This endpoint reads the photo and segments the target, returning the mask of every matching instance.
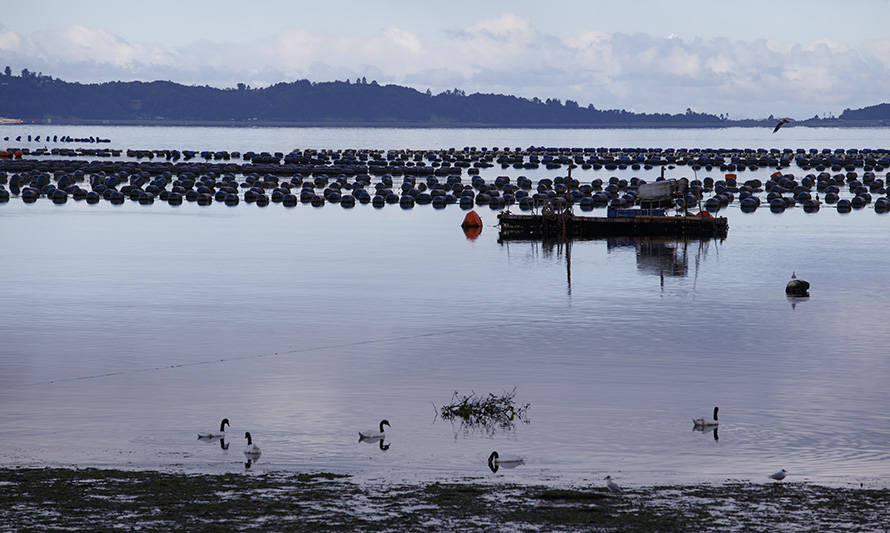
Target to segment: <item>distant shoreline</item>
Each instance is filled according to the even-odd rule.
[[[131,120],[63,119],[25,119],[20,122],[0,123],[4,126],[138,126],[161,127],[220,127],[243,128],[354,128],[407,129],[578,129],[592,130],[615,129],[715,129],[772,127],[774,122],[747,120],[743,121],[688,124],[642,123],[572,124],[527,124],[523,125],[495,123],[464,123],[418,122],[344,121],[331,122],[319,121],[262,121],[242,120],[214,121],[165,119],[161,120]],[[877,120],[871,121],[836,121],[828,122],[821,120],[816,123],[801,121],[783,128],[801,127],[814,128],[883,128],[890,127],[890,121]]]

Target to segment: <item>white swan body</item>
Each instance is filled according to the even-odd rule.
[[[779,481],[783,480],[786,476],[788,472],[784,469],[781,470],[770,475],[769,478]]]
[[[387,419],[385,419],[380,422],[379,426],[379,430],[375,430],[371,429],[362,431],[359,431],[360,440],[383,439],[386,435],[385,436],[384,426],[391,426]]]
[[[505,455],[503,456],[499,455],[497,451],[493,451],[488,459],[488,465],[492,472],[497,472],[501,467],[509,469],[515,468],[523,464],[526,460],[522,457],[513,455]]]
[[[256,444],[252,442],[251,434],[249,432],[245,432],[245,437],[247,440],[247,446],[244,451],[244,454],[251,459],[255,459],[259,457],[262,453],[260,448]]]
[[[617,483],[613,481],[610,475],[607,475],[604,479],[607,481],[606,485],[609,491],[615,493],[622,493],[623,491],[621,487]]]
[[[697,419],[693,419],[693,423],[695,427],[710,427],[719,425],[718,418],[718,412],[719,408],[715,406],[713,413],[713,418],[703,417]]]
[[[207,440],[220,439],[224,439],[226,435],[226,431],[225,426],[230,424],[228,419],[226,418],[221,420],[219,432],[198,433],[198,439]]]

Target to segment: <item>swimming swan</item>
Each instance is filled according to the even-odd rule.
[[[360,440],[375,439],[382,439],[385,437],[384,426],[391,426],[387,419],[385,419],[380,422],[379,427],[379,431],[369,430],[359,431]]]
[[[198,433],[198,439],[202,439],[206,440],[213,439],[223,439],[226,435],[225,430],[225,426],[230,424],[228,419],[225,418],[221,420],[219,432],[217,433],[210,432],[206,433]]]
[[[250,458],[255,459],[259,457],[262,453],[259,447],[252,443],[251,435],[250,432],[245,432],[245,437],[247,440],[247,446],[244,451],[244,454]]]
[[[713,413],[713,418],[701,417],[703,418],[693,419],[694,426],[699,427],[703,427],[716,426],[719,424],[718,419],[718,409],[715,405]]]
[[[610,475],[608,475],[603,479],[607,481],[606,486],[610,492],[618,493],[622,493],[623,491],[619,485],[613,481]]]
[[[501,466],[502,467],[509,469],[515,468],[520,465],[524,464],[525,460],[521,457],[508,455],[500,456],[497,451],[493,451],[488,459],[488,465],[492,472],[497,472]]]

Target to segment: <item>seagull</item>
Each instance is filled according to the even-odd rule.
[[[784,119],[784,118],[780,120],[779,121],[772,132],[775,133],[785,124],[789,123],[791,121],[788,119]]]
[[[613,481],[610,475],[608,475],[604,478],[608,483],[606,485],[609,491],[615,493],[622,493],[623,491],[617,483]]]
[[[783,480],[786,476],[787,472],[785,469],[783,469],[770,475],[769,478],[779,481]]]

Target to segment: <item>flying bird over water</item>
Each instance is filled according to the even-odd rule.
[[[789,123],[791,121],[788,119],[781,119],[774,128],[773,133],[775,133],[785,124]]]

